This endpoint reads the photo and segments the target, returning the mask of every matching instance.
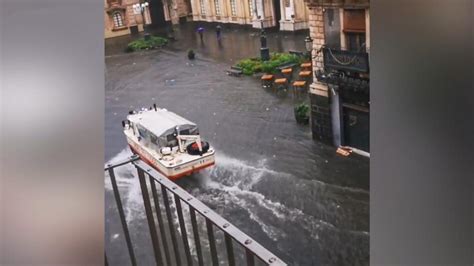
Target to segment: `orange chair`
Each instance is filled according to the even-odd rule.
[[[274,76],[270,74],[266,74],[261,77],[262,85],[262,87],[267,88],[272,86],[272,83]]]
[[[283,74],[291,74],[292,72],[292,68],[284,68],[286,69],[282,69],[281,72]]]
[[[310,62],[305,62],[307,63],[303,63],[299,66],[303,69],[308,69],[309,68],[310,69],[312,65],[312,63]]]
[[[301,88],[305,89],[306,87],[306,81],[303,81],[300,80],[293,82],[293,92],[295,95],[297,91]]]
[[[279,79],[275,79],[275,83],[277,87],[278,88],[282,88],[286,89],[288,83],[288,79],[286,78],[277,78]]]
[[[299,76],[303,78],[307,78],[311,76],[312,72],[311,74],[311,71],[300,71],[299,74]]]
[[[291,81],[292,77],[293,70],[290,66],[290,68],[285,68],[281,70],[282,75],[290,81]]]

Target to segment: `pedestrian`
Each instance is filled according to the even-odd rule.
[[[199,27],[197,30],[198,34],[199,33],[201,41],[203,41],[203,36],[204,28],[203,27]]]
[[[218,25],[216,27],[216,32],[217,40],[220,41],[221,39],[221,27],[222,26]]]

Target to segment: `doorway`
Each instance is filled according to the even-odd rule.
[[[343,103],[343,109],[342,107],[343,116],[344,138],[344,145],[350,146],[370,153],[370,138],[369,134],[370,130],[370,124],[369,108],[361,107],[356,105]]]
[[[152,0],[148,3],[150,3],[149,9],[152,23],[150,24],[154,27],[161,27],[166,25],[165,17],[164,12],[163,0]]]
[[[280,29],[281,11],[281,7],[280,0],[273,0],[274,16],[275,22],[275,26],[278,31]]]

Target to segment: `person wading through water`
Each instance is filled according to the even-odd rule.
[[[221,27],[222,26],[218,25],[216,27],[216,32],[217,40],[220,41],[221,39]]]
[[[201,41],[203,41],[203,36],[204,28],[203,27],[199,27],[197,30],[198,34],[199,33]]]

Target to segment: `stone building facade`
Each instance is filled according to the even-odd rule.
[[[366,152],[370,152],[369,143],[370,84],[369,67],[370,39],[370,5],[369,0],[305,0],[309,10],[309,23],[310,35],[313,40],[313,49],[312,53],[314,74],[313,82],[310,86],[311,118],[311,123],[313,138],[337,146],[351,146]]]
[[[245,25],[250,25],[254,28],[261,28],[263,23],[264,28],[279,26],[280,30],[293,31],[308,28],[307,22],[309,15],[309,11],[303,0],[191,0],[193,21],[203,21],[210,22],[229,23]]]
[[[143,31],[143,19],[141,14],[135,14],[132,6],[140,1],[138,0],[104,0],[104,20],[105,38],[115,37],[129,34],[133,31]],[[149,9],[146,9],[144,13],[145,23],[150,25],[151,21]]]
[[[178,24],[180,20],[187,20],[192,14],[191,0],[163,0],[163,5],[165,20],[169,22],[171,21],[172,24]]]

